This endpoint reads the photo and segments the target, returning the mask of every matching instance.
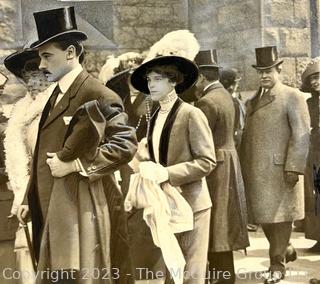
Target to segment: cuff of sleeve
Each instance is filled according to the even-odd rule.
[[[79,174],[85,177],[88,177],[88,174],[82,164],[79,158],[75,160],[77,172],[81,173]]]

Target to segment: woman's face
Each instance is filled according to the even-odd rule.
[[[158,101],[166,97],[175,87],[176,83],[174,82],[170,82],[168,78],[160,74],[153,71],[149,72],[146,77],[148,82],[148,86],[150,93],[151,99],[154,101]]]
[[[311,88],[313,91],[320,92],[320,73],[316,73],[311,75],[310,76],[310,82]]]
[[[49,82],[48,82],[46,77],[42,71],[40,70],[34,70],[30,71],[23,71],[22,73],[23,79],[25,83],[28,90],[28,91],[32,92],[34,91],[38,91],[40,92],[44,90],[49,86]]]

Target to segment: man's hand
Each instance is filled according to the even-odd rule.
[[[299,174],[295,172],[291,172],[287,171],[289,172],[285,172],[285,180],[288,185],[293,188],[299,180]]]
[[[25,225],[27,221],[27,218],[29,214],[29,206],[27,205],[20,205],[20,207],[18,209],[17,213],[17,217],[19,221],[22,225]]]
[[[160,164],[155,163],[151,161],[146,161],[148,162],[142,162],[139,164],[140,174],[145,178],[154,181],[159,184],[163,182],[168,181],[169,178],[167,169]]]
[[[56,153],[47,153],[48,158],[46,161],[50,168],[52,176],[57,178],[66,176],[67,175],[74,172],[77,172],[77,169],[75,160],[70,162],[64,162],[59,159]]]

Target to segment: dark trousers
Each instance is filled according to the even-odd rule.
[[[235,275],[234,265],[233,252],[231,251],[226,251],[224,252],[210,252],[208,253],[208,257],[209,269],[208,278],[210,278],[210,282],[220,284],[234,284],[236,276]]]
[[[280,271],[281,273],[285,273],[285,257],[287,249],[290,239],[292,228],[292,222],[282,222],[278,223],[262,224],[262,228],[267,239],[269,243],[270,271]]]

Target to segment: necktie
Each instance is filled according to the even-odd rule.
[[[61,92],[59,85],[57,85],[52,94],[50,97],[49,102],[50,105],[49,116],[50,114],[54,108],[55,104],[56,101],[58,96]]]
[[[262,99],[265,94],[266,94],[268,90],[264,88],[262,88],[260,96],[260,99]]]

